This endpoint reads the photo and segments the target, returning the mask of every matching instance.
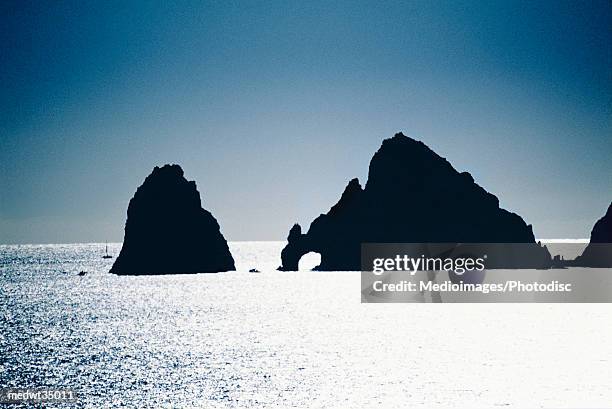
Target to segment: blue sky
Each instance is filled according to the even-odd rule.
[[[423,141],[461,171],[470,171],[478,183],[499,197],[502,206],[521,215],[541,238],[587,238],[594,221],[603,215],[612,197],[612,2],[377,2],[106,2],[4,2],[1,7],[0,117],[0,243],[121,241],[128,201],[154,165],[181,163],[188,179],[196,180],[205,207],[215,214],[228,240],[283,240],[293,222],[308,223],[336,202],[347,182],[354,176],[365,182],[369,160],[384,139],[400,131]]]

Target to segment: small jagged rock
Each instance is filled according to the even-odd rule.
[[[605,215],[595,223],[591,233],[589,244],[585,249],[581,256],[577,257],[573,265],[585,267],[596,267],[603,268],[612,267],[612,202],[609,206]]]

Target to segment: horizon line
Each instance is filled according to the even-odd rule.
[[[101,245],[110,244],[123,244],[123,241],[119,242],[109,241],[96,242],[92,241],[93,242],[71,242],[57,243],[53,242],[31,243],[0,243],[0,246],[32,246],[55,245],[63,245],[86,244],[97,244]],[[586,244],[590,243],[590,238],[550,238],[546,239],[542,238],[535,238],[535,243],[539,242],[543,244],[566,243],[575,243]],[[268,242],[281,243],[286,243],[288,240],[227,240],[228,243]]]

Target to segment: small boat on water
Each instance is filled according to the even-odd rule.
[[[108,253],[108,245],[106,242],[105,249],[105,255],[102,256],[103,259],[109,259],[114,257],[110,255]]]

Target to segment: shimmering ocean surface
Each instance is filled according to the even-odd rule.
[[[77,389],[80,400],[73,407],[217,407],[221,408],[272,407],[370,408],[375,407],[458,407],[465,408],[494,407],[595,408],[612,407],[612,306],[605,304],[360,304],[360,274],[352,272],[276,272],[282,242],[238,242],[230,244],[239,271],[216,274],[122,277],[107,274],[113,260],[102,260],[104,244],[0,246],[0,353],[0,385],[15,387],[67,387]],[[116,256],[121,244],[112,244],[109,251]],[[261,274],[246,272],[255,266]],[[83,277],[76,275],[80,270],[89,272]]]

